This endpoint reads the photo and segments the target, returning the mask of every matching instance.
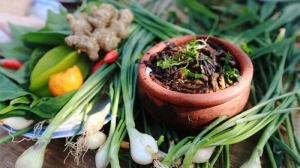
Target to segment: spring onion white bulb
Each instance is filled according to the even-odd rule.
[[[99,148],[105,141],[106,140],[106,136],[103,132],[99,131],[95,133],[90,135],[90,136],[87,137],[87,147],[88,145],[89,149],[93,149],[91,150]]]
[[[10,117],[3,119],[0,120],[0,125],[3,125],[4,124],[15,130],[20,130],[24,129],[28,127],[34,123],[34,120],[30,119],[30,120],[25,119],[24,117],[20,117],[16,116],[17,117]]]
[[[48,142],[42,140],[38,140],[38,142],[34,145],[27,149],[23,154],[19,156],[15,164],[15,168],[41,168],[43,164],[44,160],[45,150],[47,146]]]
[[[194,156],[192,160],[193,163],[203,163],[208,161],[212,155],[215,148],[216,147],[209,147],[207,148],[202,148],[197,151]]]
[[[261,168],[260,155],[261,152],[256,150],[254,152],[248,160],[249,161],[247,161],[243,164],[242,164],[240,168]]]
[[[84,127],[84,131],[89,132],[87,133],[91,134],[95,133],[101,130],[104,124],[105,118],[110,111],[111,106],[110,99],[107,97],[101,97],[99,101],[93,107],[90,112],[92,114],[90,114],[85,122]]]
[[[89,134],[93,134],[99,132],[97,131],[101,130],[104,124],[105,118],[109,111],[110,106],[106,106],[106,108],[107,108],[105,112],[104,111],[102,112],[95,113],[89,116],[85,122],[84,127],[84,131],[88,132]]]
[[[106,139],[106,135],[102,132],[100,132],[104,124],[105,118],[109,112],[110,110],[110,101],[107,97],[106,99],[101,99],[101,102],[94,105],[93,109],[91,111],[91,115],[89,115],[85,122],[83,127],[83,131],[82,135],[78,137],[77,142],[72,142],[68,144],[70,148],[70,154],[72,154],[75,158],[74,160],[76,161],[77,165],[80,165],[81,158],[83,157],[87,150],[92,149],[96,149],[100,147],[105,141]]]
[[[108,166],[109,162],[109,147],[110,143],[106,142],[105,143],[105,144],[101,146],[100,147],[97,152],[95,158],[96,167],[99,168],[106,168]]]
[[[139,164],[144,165],[152,163],[153,159],[158,152],[158,147],[156,142],[154,138],[151,136],[147,134],[141,133],[134,128],[127,128],[128,130],[130,141],[130,148],[131,156],[134,161]]]

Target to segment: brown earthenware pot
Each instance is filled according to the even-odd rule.
[[[230,115],[228,116],[231,117],[241,112],[245,106],[249,98],[251,82],[253,75],[253,65],[248,55],[236,46],[220,38],[210,36],[208,41],[222,47],[226,50],[233,56],[236,58],[240,66],[240,73],[242,80],[236,84],[229,87],[223,90],[212,93],[204,94],[189,94],[176,92],[163,88],[153,81],[146,73],[146,66],[143,62],[148,60],[151,55],[162,50],[166,47],[166,41],[160,43],[151,48],[141,59],[138,69],[138,94],[142,104],[147,112],[155,119],[165,125],[180,130],[184,130],[193,132],[198,131],[204,128],[215,119],[224,114]],[[169,42],[174,42],[176,45],[185,44],[195,37],[191,35],[177,37],[167,40]],[[197,38],[207,39],[207,35],[197,35]]]

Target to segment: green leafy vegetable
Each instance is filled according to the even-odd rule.
[[[33,95],[24,89],[20,87],[14,83],[1,73],[0,74],[0,96],[0,102],[6,101],[8,100],[12,100],[21,96],[29,95]]]

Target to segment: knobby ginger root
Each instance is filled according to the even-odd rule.
[[[89,14],[84,13],[80,13],[79,16],[76,17],[70,13],[66,15],[66,19],[68,22],[70,26],[70,27],[74,34],[79,35],[83,34],[87,35],[91,34],[90,33],[93,29],[92,25],[87,21],[88,15]]]
[[[85,52],[93,62],[94,61],[98,60],[99,56],[98,54],[100,50],[104,50],[106,52],[115,49],[121,41],[129,35],[129,24],[133,21],[134,17],[133,13],[127,9],[123,9],[117,10],[114,6],[109,4],[103,3],[99,7],[93,6],[91,9],[91,14],[82,13],[76,17],[71,14],[67,14],[66,18],[69,24],[73,34],[65,38],[65,41],[68,46],[75,46],[76,49],[78,49],[78,52]]]

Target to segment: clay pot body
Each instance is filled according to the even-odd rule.
[[[152,81],[150,77],[146,73],[146,65],[142,63],[149,59],[152,54],[163,50],[166,46],[166,41],[160,43],[151,48],[141,59],[138,69],[138,94],[142,104],[147,112],[149,112],[152,117],[166,126],[174,128],[178,130],[191,131],[191,132],[198,131],[204,128],[215,119],[225,114],[229,115],[231,117],[241,112],[245,106],[249,98],[251,82],[253,74],[253,66],[249,56],[236,46],[222,39],[210,36],[208,40],[210,42],[220,46],[226,50],[237,59],[240,67],[240,73],[242,80],[236,84],[229,87],[223,90],[212,93],[204,94],[188,94],[172,91],[164,88]],[[195,37],[191,35],[177,37],[167,40],[168,42],[172,42],[176,45],[185,44]],[[208,37],[204,35],[197,35],[197,38],[205,39]]]

